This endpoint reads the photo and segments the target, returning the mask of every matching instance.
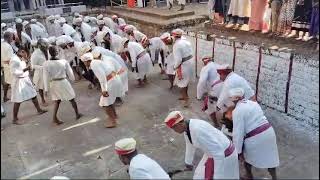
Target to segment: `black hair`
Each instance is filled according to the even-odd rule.
[[[49,49],[49,54],[51,55],[51,59],[56,58],[58,55],[58,51],[56,46],[50,46]]]
[[[6,31],[4,34],[3,38],[5,39],[3,40],[7,40],[12,36],[14,35],[10,32]]]

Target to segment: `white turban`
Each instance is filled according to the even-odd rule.
[[[93,56],[94,59],[97,59],[101,54],[102,53],[98,50],[96,49],[91,52]]]
[[[81,15],[77,12],[75,12],[74,15],[75,17],[79,17]]]
[[[35,19],[31,19],[30,22],[33,23],[37,22],[37,20]]]
[[[64,17],[60,17],[62,18],[59,18],[58,22],[61,23],[66,23],[66,19]]]
[[[119,18],[118,17],[117,15],[114,15],[110,18],[115,19]]]
[[[162,40],[165,40],[169,38],[170,38],[171,34],[170,36],[170,33],[166,32],[164,33],[160,36],[161,41]]]
[[[100,13],[97,17],[98,20],[102,20],[104,16],[101,14]]]
[[[69,178],[64,176],[55,176],[50,179],[51,180],[69,180]]]
[[[173,111],[169,113],[164,122],[165,122],[166,125],[170,128],[171,128],[176,124],[182,121],[184,118],[181,113],[180,111]]]
[[[7,26],[6,23],[1,23],[1,29]]]
[[[48,18],[47,16],[47,20],[50,21],[55,19],[56,18],[52,15],[51,14]]]
[[[123,138],[125,139],[118,140],[115,144],[115,151],[120,155],[124,155],[129,154],[135,151],[136,149],[136,141],[132,138]]]
[[[98,22],[97,21],[97,18],[95,17],[89,17],[91,22],[94,23]]]
[[[22,23],[24,21],[20,18],[16,18],[15,21],[17,23]]]
[[[66,44],[66,39],[60,36],[56,38],[56,45],[59,46],[65,44]]]
[[[52,36],[48,38],[48,42],[51,44],[54,44],[56,41],[56,37],[54,36]]]
[[[8,30],[7,28],[5,32],[15,33],[15,30],[12,28],[8,28]]]
[[[88,52],[91,48],[90,43],[86,41],[84,42],[83,42],[80,48],[80,56]]]
[[[25,26],[30,23],[27,21],[23,21],[22,25],[23,23],[23,26]]]
[[[58,20],[61,16],[58,14],[54,16],[56,20],[57,19]]]
[[[180,37],[181,37],[184,32],[183,30],[178,28],[179,29],[174,29],[171,34],[173,35],[171,36]]]
[[[90,61],[88,60],[93,60],[94,59],[92,53],[87,53],[83,54],[80,58],[83,62]]]
[[[65,36],[65,41],[66,43],[70,43],[74,42],[73,38],[70,36]]]
[[[126,27],[125,25],[124,31],[127,32],[132,31],[136,28],[132,25],[127,25]]]
[[[92,27],[91,30],[92,33],[94,33],[98,31],[98,28],[96,27]]]
[[[82,18],[79,17],[74,19],[74,23],[81,23],[82,22]]]
[[[35,46],[33,47],[37,46],[37,40],[31,40],[31,46]]]
[[[124,47],[125,43],[130,40],[126,39],[128,38],[122,38],[121,44],[123,48]]]
[[[83,19],[84,22],[89,23],[90,21],[90,17],[89,16],[85,16]]]
[[[97,25],[104,25],[105,24],[104,20],[97,20]]]
[[[229,92],[229,97],[231,101],[236,101],[242,99],[244,95],[244,90],[241,88],[232,88],[234,89],[230,89]]]
[[[223,70],[229,70],[233,68],[228,64],[221,64],[223,65],[219,65],[217,68],[218,71]]]

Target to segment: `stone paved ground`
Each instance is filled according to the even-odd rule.
[[[126,167],[121,164],[113,149],[113,143],[117,140],[124,137],[133,137],[137,140],[139,151],[146,154],[159,162],[165,170],[179,169],[183,168],[184,150],[185,146],[183,137],[166,128],[162,122],[169,111],[174,110],[181,110],[187,117],[207,119],[206,115],[200,111],[200,102],[195,99],[195,83],[191,87],[192,106],[188,110],[181,107],[177,102],[178,90],[168,91],[168,81],[162,81],[157,71],[151,76],[149,85],[143,89],[134,88],[135,81],[130,74],[130,89],[123,105],[117,109],[120,116],[119,127],[114,129],[107,129],[103,127],[105,116],[104,112],[98,105],[99,91],[87,89],[87,82],[83,81],[73,84],[77,95],[78,108],[86,115],[78,121],[74,120],[73,110],[67,102],[62,103],[60,111],[60,117],[65,123],[58,127],[52,125],[51,120],[53,104],[48,107],[49,113],[39,116],[35,116],[35,111],[31,102],[24,103],[21,107],[20,118],[24,121],[24,125],[16,126],[11,124],[12,115],[12,103],[5,103],[8,113],[7,117],[1,120],[1,127],[5,129],[1,131],[1,179],[16,178],[28,179],[33,178],[43,179],[58,175],[62,175],[72,178],[89,178],[93,179],[104,178],[128,178]],[[278,112],[271,109],[266,109],[266,115],[273,125],[277,135],[281,164],[278,170],[279,178],[319,178],[319,141],[317,131],[309,127],[305,127],[297,121],[291,119]],[[192,178],[192,172],[178,174],[173,178]],[[261,170],[254,171],[256,177],[268,177],[268,174]],[[196,164],[201,157],[201,152],[197,152]],[[168,140],[173,137],[172,143]]]

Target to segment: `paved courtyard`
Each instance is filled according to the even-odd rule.
[[[113,149],[113,145],[116,140],[126,137],[133,137],[137,140],[139,152],[144,153],[158,161],[165,170],[182,169],[184,165],[184,154],[185,146],[183,136],[176,134],[164,126],[163,121],[169,111],[174,110],[181,110],[187,118],[196,118],[209,119],[200,109],[200,102],[195,99],[195,82],[191,88],[192,106],[188,109],[183,108],[177,100],[179,90],[168,91],[168,82],[162,79],[157,71],[150,76],[150,83],[146,88],[140,89],[135,88],[135,81],[130,73],[129,88],[129,93],[125,98],[125,103],[117,109],[120,117],[119,122],[119,127],[114,129],[104,129],[105,113],[98,105],[100,93],[96,90],[88,90],[86,81],[75,82],[73,86],[76,92],[78,105],[84,117],[76,122],[73,110],[68,102],[61,103],[60,112],[60,117],[65,123],[58,127],[53,125],[51,121],[53,106],[52,101],[47,108],[49,112],[40,116],[35,115],[35,110],[31,102],[27,102],[22,105],[19,116],[25,123],[19,126],[11,125],[12,115],[12,103],[4,103],[7,110],[7,117],[1,120],[1,127],[5,129],[1,131],[1,179],[8,179],[47,179],[57,175],[61,175],[77,179],[85,179],[128,178],[125,167],[119,160]],[[319,178],[319,141],[317,131],[309,127],[305,127],[297,121],[289,118],[278,112],[271,109],[265,109],[266,115],[273,125],[276,131],[281,164],[278,170],[279,178]],[[268,174],[261,170],[254,170],[256,178],[269,178]],[[192,172],[186,172],[175,175],[174,178],[192,178]],[[199,151],[194,163],[198,163],[201,157],[201,152]]]

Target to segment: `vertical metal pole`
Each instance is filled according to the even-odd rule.
[[[286,90],[285,105],[285,113],[288,113],[288,100],[289,96],[290,84],[292,72],[293,60],[294,55],[295,54],[291,53],[290,58],[289,67],[288,76],[288,80],[286,86]]]
[[[256,84],[256,91],[255,95],[256,93],[255,97],[256,95],[256,101],[258,101],[258,95],[259,81],[260,71],[261,67],[262,55],[262,47],[259,48],[259,52],[258,67],[257,73]]]
[[[233,41],[233,46],[234,50],[233,59],[232,70],[234,71],[235,64],[236,56],[236,52],[235,41]]]
[[[212,41],[212,58],[214,61],[214,55],[215,51],[214,53],[215,49],[215,38],[213,38]]]
[[[198,63],[198,35],[199,34],[195,33],[195,39],[196,37],[195,41],[196,39],[195,46],[195,66],[196,78],[198,78],[197,70],[198,68],[197,69]]]

